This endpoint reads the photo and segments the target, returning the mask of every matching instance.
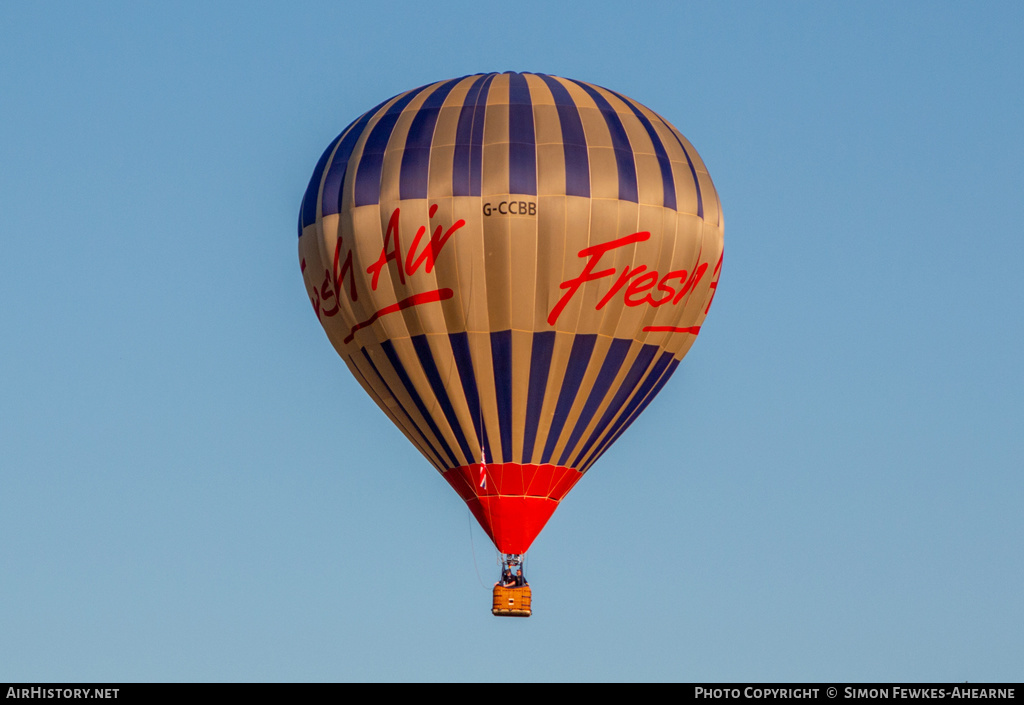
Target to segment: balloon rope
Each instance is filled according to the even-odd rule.
[[[474,565],[474,569],[479,583],[485,590],[489,589],[483,580],[479,570],[479,565],[477,555],[475,549],[475,544],[473,530],[473,516],[467,504],[467,523]],[[478,443],[481,449],[481,463],[483,463],[486,453],[483,442],[483,425],[482,404],[478,403],[479,426],[478,435]],[[470,270],[469,295],[469,301],[473,302],[474,272],[472,266]],[[470,315],[468,310],[464,310],[464,319],[467,325],[467,330],[469,330],[468,324]],[[461,301],[465,302],[465,298]]]
[[[484,442],[484,430],[485,426],[483,412],[483,400],[478,393],[477,399],[478,415],[476,432],[480,450],[481,478],[477,480],[474,492],[479,501],[480,497],[480,480],[486,481],[487,471],[487,449]],[[475,299],[473,295],[475,284],[475,268],[471,264],[469,272],[469,293],[468,297],[469,305],[472,306]],[[490,520],[492,516],[489,503],[480,501],[480,505]],[[464,309],[464,318],[466,322],[467,332],[470,328],[470,313],[469,309]]]
[[[473,557],[474,567],[478,580],[482,588],[487,589],[487,587],[483,581],[479,571],[478,560],[475,551],[475,545],[473,537],[472,516],[467,505],[467,517],[470,541],[471,545],[471,552]]]

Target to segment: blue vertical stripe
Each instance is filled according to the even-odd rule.
[[[400,199],[427,198],[430,149],[437,120],[445,100],[451,91],[463,78],[458,78],[443,83],[426,99],[412,121],[405,145],[400,171]]]
[[[498,414],[502,455],[502,462],[513,462],[512,439],[512,341],[511,330],[494,332],[490,334],[496,402]]]
[[[614,381],[633,342],[631,339],[614,339],[611,344],[592,387],[590,393],[559,460],[559,465],[565,466],[576,448],[582,436]]]
[[[597,337],[595,334],[577,334],[574,339],[554,415],[551,422],[542,460],[544,464],[549,463],[561,432],[581,384],[589,363]]]
[[[379,204],[382,167],[386,148],[398,119],[404,109],[426,86],[422,86],[407,93],[392,103],[372,129],[366,141],[356,172],[354,206]]]
[[[482,145],[484,118],[488,90],[495,74],[488,74],[476,82],[468,91],[457,125],[453,164],[453,196],[479,196],[481,192],[482,168]]]
[[[450,464],[449,468],[459,467],[454,454],[427,410],[422,400],[408,376],[390,340],[384,340],[381,345],[393,368],[413,402],[426,422],[430,430],[436,439],[436,444],[428,443],[440,457],[446,454]]]
[[[658,134],[650,120],[638,108],[633,101],[613,91],[610,91],[624,102],[630,109],[646,130],[654,148],[656,157],[658,161],[663,183],[663,206],[676,211],[676,197],[674,179],[670,159]]]
[[[466,332],[448,334],[449,338],[467,403],[473,422],[474,430],[477,435],[479,446],[483,449],[489,460],[493,458],[493,452],[488,452],[490,448],[487,431],[483,420],[480,402],[479,392]]]
[[[495,75],[490,75],[485,79],[484,84],[477,98],[477,103],[473,118],[470,167],[470,196],[480,196],[482,192],[483,137],[484,133],[487,97],[490,85]]]
[[[566,195],[586,197],[590,197],[590,177],[589,158],[586,139],[578,107],[563,84],[549,75],[539,74],[540,78],[547,84],[553,96],[559,118],[562,136],[565,168]]]
[[[460,422],[452,405],[433,358],[433,354],[426,335],[419,335],[410,337],[423,370],[445,417],[462,452],[466,463],[471,463],[474,459]]]
[[[537,180],[536,147],[532,101],[527,80],[522,74],[509,73],[509,194],[537,195]]]
[[[397,407],[408,420],[411,426],[421,440],[424,447],[431,448],[439,458],[440,454],[437,451],[427,440],[425,435],[422,430],[412,417],[400,403],[398,403],[398,399],[376,366],[364,347],[361,351],[368,364],[375,374],[380,383],[387,392],[388,396],[395,401]],[[377,385],[367,385],[373,388],[378,388]],[[357,367],[353,364],[352,368],[358,371]],[[447,468],[438,468],[442,471]]]
[[[317,163],[306,190],[301,204],[300,211],[298,234],[300,238],[305,226],[315,223],[318,196],[322,176],[328,160],[335,146],[342,137],[340,134],[327,148],[323,153]]]
[[[536,437],[541,418],[545,392],[549,375],[552,352],[556,334],[554,331],[542,331],[534,334],[532,342],[529,385],[524,433],[524,441],[522,463],[530,463],[533,455]]]
[[[327,176],[324,181],[321,211],[325,216],[341,212],[344,181],[351,155],[368,122],[387,101],[384,101],[352,123],[347,129],[328,170]]]
[[[388,101],[383,102],[354,122],[323,152],[303,196],[298,231],[316,221],[318,192],[322,192],[320,212],[327,215],[340,212],[342,191],[351,155],[369,122]],[[483,134],[487,95],[495,73],[480,76],[470,88],[463,103],[457,127],[453,162],[453,195],[480,196],[482,189]],[[531,92],[524,74],[509,73],[509,191],[537,195],[536,142]],[[450,92],[464,77],[439,83],[415,115],[404,147],[399,179],[400,198],[426,198],[430,148],[438,116]],[[560,79],[543,74],[536,74],[546,83],[554,99],[562,131],[567,195],[590,197],[590,169],[587,143],[577,105]],[[354,203],[358,206],[378,203],[384,154],[399,116],[419,93],[432,86],[424,86],[405,93],[391,104],[369,133],[357,168]],[[638,203],[637,177],[634,153],[623,124],[613,107],[596,87],[573,81],[594,100],[609,130],[616,159],[620,199]],[[662,177],[664,207],[678,209],[671,161],[655,126],[634,101],[609,90],[625,103],[643,126],[651,140]],[[697,216],[704,217],[702,192],[693,159],[675,131],[659,115],[659,119],[672,134],[686,157],[697,198]]]
[[[665,120],[660,118],[662,122],[673,136],[685,155],[690,169],[696,193],[697,201],[697,216],[703,218],[704,214],[701,189],[694,164],[685,146],[671,126]]]
[[[677,368],[679,361],[674,359],[671,353],[665,352],[654,366],[636,394],[604,440],[593,453],[591,457],[577,468],[582,472],[586,472],[623,433],[646,408],[661,390]]]
[[[624,405],[643,378],[643,374],[648,368],[655,355],[661,346],[656,345],[645,345],[641,349],[619,387],[615,395],[586,443],[576,455],[572,462],[574,467],[579,467],[582,459],[586,458],[591,448],[595,444]]]
[[[617,165],[619,192],[619,200],[638,203],[638,192],[636,170],[632,147],[629,142],[627,134],[615,110],[605,98],[596,90],[592,87],[579,81],[573,81],[578,85],[594,100],[603,116],[610,133]]]

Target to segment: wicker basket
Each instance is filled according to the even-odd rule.
[[[493,599],[492,614],[496,616],[519,617],[529,617],[532,613],[531,603],[532,599],[531,588],[527,585],[516,587],[506,587],[496,584],[493,590]]]

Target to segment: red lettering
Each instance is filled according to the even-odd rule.
[[[350,248],[344,262],[339,271],[339,261],[343,238],[339,237],[336,243],[333,265],[334,285],[335,291],[340,292],[343,288],[339,285],[343,283],[346,275],[349,277],[349,296],[351,301],[357,301],[357,294],[353,272],[353,254]]]
[[[443,288],[436,290],[415,294],[391,305],[385,307],[374,313],[367,319],[353,326],[348,336],[343,340],[344,344],[351,343],[357,331],[371,325],[382,316],[418,305],[446,300],[452,298],[454,293],[451,289]]]
[[[314,286],[310,300],[312,305],[318,319],[318,321],[321,317],[320,313],[321,305],[319,291]]]
[[[634,297],[638,294],[650,290],[658,281],[658,271],[650,271],[630,283],[624,295],[624,301],[627,306],[635,307],[644,303],[651,305],[655,305],[649,293],[637,301]]]
[[[673,270],[663,276],[656,270],[648,270],[647,265],[625,265],[622,269],[612,268],[597,270],[598,263],[607,252],[631,244],[649,239],[651,233],[642,231],[605,243],[590,246],[579,251],[578,256],[588,259],[579,275],[560,284],[560,289],[566,290],[549,313],[548,324],[553,326],[570,301],[586,283],[615,275],[613,283],[596,305],[594,310],[601,310],[621,292],[623,304],[630,307],[645,305],[657,307],[670,303],[676,305],[695,290],[708,269],[708,263],[700,263],[690,273],[686,270]],[[647,328],[643,330],[696,334],[700,327],[681,327],[659,326]],[[714,271],[715,279],[710,285],[712,299],[717,286],[717,278],[721,264],[721,257]],[[669,284],[678,279],[679,285]]]
[[[560,288],[566,291],[549,313],[548,320],[549,325],[554,325],[571,298],[577,293],[584,283],[596,280],[615,273],[615,268],[598,271],[593,271],[601,257],[608,251],[637,242],[647,240],[650,236],[650,232],[642,231],[609,242],[591,246],[579,251],[578,257],[589,258],[582,272],[575,279],[567,280],[560,284]]]
[[[404,285],[405,280],[400,258],[399,219],[400,208],[396,208],[393,212],[386,230],[383,247],[378,260],[367,268],[367,273],[372,273],[371,288],[376,291],[380,274],[389,260],[395,260],[398,265],[397,269],[400,282]],[[388,244],[393,240],[394,244],[392,250],[388,252]]]
[[[700,326],[684,327],[662,326],[645,326],[642,330],[646,332],[660,332],[687,333],[697,335],[700,330]]]
[[[708,312],[711,304],[717,292],[717,285],[719,280],[722,263],[724,255],[724,250],[719,259],[713,273],[713,280],[710,284],[709,287],[711,294],[705,309],[705,316]]]
[[[400,208],[395,208],[389,219],[380,256],[366,271],[372,275],[371,288],[377,290],[380,276],[390,261],[394,261],[399,281],[405,285],[405,276],[413,276],[422,266],[427,273],[431,272],[444,246],[454,233],[465,225],[465,220],[459,219],[446,230],[442,224],[437,226],[428,242],[422,243],[428,226],[419,226],[410,249],[403,255],[400,239]],[[347,344],[351,342],[358,331],[373,324],[382,317],[412,307],[447,300],[455,295],[448,287],[436,290],[414,294],[376,311],[366,319],[354,325],[343,342]],[[349,275],[351,300],[356,301],[356,290],[352,272],[353,253],[350,249],[341,264],[341,239],[339,239],[334,259],[334,291],[330,293],[336,297],[345,276]],[[327,288],[321,292],[313,291],[318,295],[313,307],[320,313],[323,307],[320,293],[326,298]],[[438,204],[432,204],[429,210],[429,217],[433,218],[437,214]],[[337,311],[337,305],[332,312],[323,311],[324,315],[334,315]]]
[[[637,269],[633,270],[627,265],[622,272],[612,287],[601,300],[594,309],[599,310],[604,307],[629,279],[641,273],[647,269],[646,265],[640,265]]]
[[[441,250],[451,236],[459,229],[465,225],[464,219],[459,219],[442,234],[443,226],[438,225],[435,229],[429,243],[429,247],[424,247],[423,251],[416,257],[416,252],[422,237],[426,231],[425,225],[419,228],[406,258],[406,273],[411,277],[425,261],[425,272],[430,273]],[[430,207],[429,216],[433,218],[439,206],[435,204]],[[397,224],[397,208],[394,216]]]
[[[422,237],[426,232],[426,226],[420,226],[415,236],[406,258],[405,269],[406,273],[411,276],[416,271],[426,258],[432,254],[429,248],[425,248],[418,258],[414,256],[420,244]]]
[[[320,290],[321,304],[322,307],[325,301],[334,298],[336,303],[331,310],[323,309],[323,315],[331,317],[337,314],[339,309],[339,305],[333,285],[333,281],[329,270],[325,269],[324,272],[325,276]]]
[[[686,270],[678,270],[666,274],[658,284],[657,290],[665,294],[662,298],[655,300],[648,295],[647,300],[650,305],[657,307],[669,302],[675,296],[676,292],[674,288],[665,284],[668,280],[674,278],[685,279],[686,275]]]
[[[452,224],[446,231],[441,224],[436,227],[428,243],[420,250],[421,242],[427,231],[427,226],[419,226],[410,248],[405,256],[404,267],[402,263],[402,253],[399,233],[400,209],[396,208],[391,215],[385,234],[384,243],[378,260],[368,267],[366,271],[372,274],[371,288],[377,290],[379,276],[389,261],[394,260],[400,283],[405,284],[405,275],[412,276],[423,266],[426,273],[431,272],[445,244],[454,233],[465,225],[465,221],[461,219]],[[434,203],[429,209],[429,216],[433,218],[439,207]]]
[[[703,263],[694,270],[689,279],[685,284],[682,290],[677,293],[673,301],[673,304],[677,304],[681,301],[683,297],[688,291],[692,292],[696,287],[708,267],[708,263]]]

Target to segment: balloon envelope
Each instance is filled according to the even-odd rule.
[[[539,74],[504,73],[475,75],[430,84],[395,96],[360,116],[330,144],[314,169],[299,215],[299,262],[310,301],[332,344],[366,392],[461,496],[502,553],[524,553],[568,491],[652,401],[695,340],[714,295],[722,263],[723,231],[720,202],[702,161],[688,141],[660,115],[618,93],[580,81]]]

